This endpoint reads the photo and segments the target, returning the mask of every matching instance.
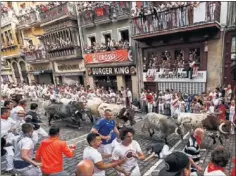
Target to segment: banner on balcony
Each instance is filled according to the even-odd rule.
[[[117,50],[113,51],[109,51],[107,52],[97,53],[85,54],[84,56],[84,60],[85,64],[90,64],[107,63],[117,63],[129,61],[132,61],[130,54],[131,53],[127,50]]]
[[[157,69],[149,69],[148,71],[143,73],[143,81],[146,82],[206,82],[207,77],[206,72],[207,71],[198,71],[197,75],[192,78],[194,79],[187,78],[187,72],[185,71],[180,72],[182,73],[176,74],[175,74],[172,72],[165,73],[161,72],[157,72]]]

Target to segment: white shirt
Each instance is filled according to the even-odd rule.
[[[24,108],[21,106],[16,106],[16,107],[12,109],[10,117],[15,121],[23,120],[22,119],[22,118],[18,116],[18,114],[20,111],[24,111]]]
[[[105,176],[105,170],[101,170],[97,168],[95,164],[99,162],[103,161],[101,153],[98,152],[98,150],[90,146],[89,146],[85,148],[83,152],[83,159],[87,159],[92,161],[94,164],[94,172],[93,176]]]
[[[205,169],[204,176],[226,176],[225,173],[220,170],[210,172],[210,173],[207,172],[208,168],[208,167]]]
[[[130,90],[127,92],[127,96],[132,99],[132,94]]]
[[[219,104],[219,98],[215,99],[213,99],[213,102],[214,106],[220,105]]]
[[[143,92],[141,94],[141,100],[145,101],[146,99],[146,94],[147,93]]]
[[[137,159],[131,156],[132,152],[134,154],[141,153],[142,151],[140,146],[137,141],[133,140],[131,144],[129,146],[125,146],[120,143],[116,144],[116,145],[112,153],[112,159],[114,160],[118,160],[123,157],[126,157],[127,159],[127,161],[121,166],[126,172],[130,172],[131,170],[134,166],[138,167],[138,164]]]
[[[7,132],[12,129],[13,129],[13,126],[15,122],[11,119],[9,117],[6,121],[6,119],[1,119],[1,137],[6,136],[3,138],[5,138],[7,143],[12,143],[13,137],[14,139],[14,134],[10,132]]]
[[[30,158],[32,159],[33,158],[33,154],[34,144],[32,139],[28,137],[26,137],[22,138],[17,144],[17,140],[18,140],[20,136],[16,138],[15,137],[14,142],[15,155],[14,159],[17,160],[22,160],[20,156],[20,152],[22,149],[29,150],[29,152],[27,153],[29,157]]]
[[[170,104],[171,98],[171,94],[166,94],[164,95],[165,99],[164,97],[166,103],[169,104]]]

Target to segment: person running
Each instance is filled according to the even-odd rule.
[[[119,136],[119,132],[117,128],[114,120],[112,120],[112,114],[111,110],[107,109],[106,109],[104,114],[104,118],[101,119],[92,127],[91,132],[92,133],[98,134],[101,138],[102,139],[102,143],[99,150],[100,150],[102,154],[106,155],[108,157],[110,156],[111,158],[112,150],[112,142],[113,142],[115,138]]]
[[[134,131],[132,128],[125,128],[121,130],[120,137],[122,142],[116,145],[113,151],[112,156],[113,161],[118,161],[119,159],[124,157],[127,158],[127,161],[121,165],[116,166],[115,168],[118,172],[118,175],[121,176],[128,176],[126,175],[135,176],[141,176],[140,170],[138,164],[138,160],[143,160],[146,158],[145,157],[138,142],[134,140],[133,141]]]
[[[89,146],[86,147],[83,152],[83,159],[92,161],[94,165],[94,171],[93,176],[105,176],[105,169],[107,169],[118,166],[118,165],[123,164],[126,160],[125,158],[121,158],[121,159],[116,161],[116,162],[105,163],[104,164],[102,155],[98,150],[102,142],[99,134],[91,133],[87,135],[87,141],[89,145]]]
[[[60,128],[56,126],[52,126],[49,130],[49,134],[50,136],[49,138],[42,141],[37,151],[36,152],[35,160],[39,162],[42,162],[42,166],[41,169],[44,175],[45,174],[51,176],[51,175],[64,176],[69,176],[69,174],[64,171],[63,170],[63,154],[68,158],[74,157],[74,153],[75,147],[74,145],[67,146],[66,142],[61,140],[60,140],[59,136]]]
[[[32,124],[28,123],[24,123],[22,126],[22,134],[18,137],[13,140],[13,144],[15,152],[14,161],[13,160],[15,170],[17,173],[18,174],[24,176],[35,176],[33,175],[41,176],[42,174],[40,169],[41,163],[38,162],[34,160],[33,161],[33,157],[34,143],[32,139],[33,130],[34,126]]]

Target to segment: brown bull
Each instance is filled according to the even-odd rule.
[[[223,142],[221,136],[224,135],[229,135],[231,131],[231,127],[232,123],[229,121],[228,120],[222,121],[217,117],[213,115],[208,115],[206,119],[202,120],[203,129],[204,128],[209,131],[216,132],[217,132],[217,135],[215,136],[214,132],[213,135],[211,137],[213,140],[213,144],[217,143],[216,142],[216,138],[217,136],[218,137],[221,144],[223,144]]]

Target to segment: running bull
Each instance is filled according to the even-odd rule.
[[[216,137],[218,137],[220,141],[221,144],[223,144],[222,138],[222,135],[229,135],[231,130],[231,122],[227,121],[228,120],[222,121],[216,116],[218,115],[203,113],[204,114],[185,113],[180,113],[178,116],[177,122],[179,126],[181,129],[181,131],[184,130],[190,131],[195,129],[199,127],[199,128],[203,128],[210,132],[212,132],[211,138],[213,139],[213,144],[217,143],[216,142]]]
[[[48,115],[49,119],[49,127],[51,124],[51,120],[54,119],[61,119],[70,118],[73,122],[77,124],[80,129],[81,126],[80,121],[83,120],[84,122],[83,115],[81,112],[81,107],[80,103],[75,101],[71,101],[66,105],[62,103],[54,103],[50,104],[46,107],[45,108],[45,113]]]

